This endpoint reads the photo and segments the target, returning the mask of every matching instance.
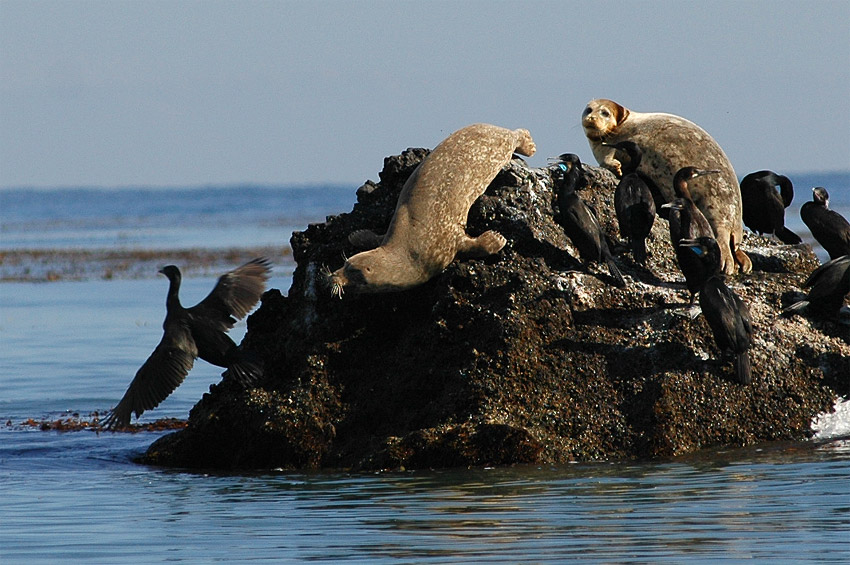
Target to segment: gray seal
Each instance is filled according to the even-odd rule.
[[[348,239],[362,247],[379,244],[376,248],[358,253],[347,260],[341,268],[329,274],[328,279],[333,294],[342,297],[343,292],[368,293],[399,291],[421,285],[440,272],[460,254],[467,256],[486,256],[499,252],[507,241],[502,235],[492,230],[471,238],[465,230],[469,209],[516,152],[526,156],[534,155],[536,148],[529,132],[524,129],[512,130],[488,124],[472,124],[453,133],[443,141],[420,163],[402,188],[393,218],[386,234],[382,236],[364,231],[353,232]]]
[[[683,167],[718,170],[719,174],[702,177],[689,186],[693,200],[713,228],[721,253],[721,269],[727,274],[734,274],[738,266],[743,273],[751,272],[752,262],[739,247],[743,238],[742,201],[740,189],[734,169],[720,146],[705,130],[684,118],[671,114],[634,112],[609,99],[596,99],[589,102],[582,115],[582,125],[594,155],[600,165],[612,170],[618,176],[622,176],[621,165],[616,158],[616,150],[606,145],[628,140],[636,142],[643,154],[639,170],[649,176],[658,186],[668,203],[675,198],[672,181],[676,172]]]

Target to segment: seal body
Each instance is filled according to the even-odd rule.
[[[472,124],[453,133],[436,147],[413,172],[402,188],[393,218],[384,237],[373,234],[364,237],[363,232],[356,232],[349,238],[355,243],[373,240],[379,247],[353,255],[341,268],[329,275],[332,292],[340,296],[346,291],[362,293],[397,291],[418,286],[443,270],[457,255],[484,256],[499,252],[506,242],[502,235],[490,230],[477,237],[470,237],[465,231],[468,213],[472,204],[486,189],[504,165],[508,163],[515,152],[528,156],[533,155],[536,149],[529,132],[524,129],[512,130],[488,124]]]
[[[599,164],[611,170],[618,176],[622,175],[621,163],[616,159],[616,149],[607,145],[629,140],[635,142],[640,148],[643,155],[639,170],[651,178],[658,186],[667,203],[676,197],[673,190],[673,177],[679,169],[690,166],[706,169],[720,170],[719,174],[704,177],[695,181],[690,187],[693,200],[712,226],[720,248],[722,271],[731,275],[739,265],[742,272],[750,272],[752,267],[750,260],[738,247],[743,238],[742,209],[741,193],[734,169],[719,144],[699,126],[681,117],[670,114],[634,112],[610,100],[596,99],[589,102],[582,115],[582,125],[593,153]]]

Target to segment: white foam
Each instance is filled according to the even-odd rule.
[[[822,440],[840,437],[850,436],[850,399],[838,399],[834,407],[834,412],[828,413],[822,413],[815,417],[812,423],[812,429],[815,433],[814,439]]]

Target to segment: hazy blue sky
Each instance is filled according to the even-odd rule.
[[[740,176],[763,167],[785,172],[850,169],[850,1],[447,2],[67,1],[0,0],[0,186],[63,186],[186,185],[252,182],[277,184],[338,183],[356,185],[376,177],[385,157],[409,147],[432,147],[457,128],[479,121],[530,129],[539,150],[529,163],[541,166],[549,156],[571,151],[594,163],[578,121],[588,99],[607,96],[636,111],[662,111],[680,114],[700,124],[722,144]]]

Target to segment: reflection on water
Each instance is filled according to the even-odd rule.
[[[676,562],[695,558],[705,561],[721,558],[837,562],[850,558],[846,536],[850,526],[850,503],[847,492],[850,464],[848,450],[804,444],[773,446],[770,451],[749,450],[703,454],[703,459],[655,463],[573,465],[560,468],[519,467],[365,475],[282,473],[232,476],[157,470],[133,465],[127,459],[153,438],[149,437],[81,432],[65,434],[42,433],[53,453],[19,452],[12,463],[6,446],[0,450],[4,526],[0,531],[4,559],[28,561],[32,559],[113,562],[119,559],[142,561],[286,560],[390,562],[558,562],[569,558],[589,562]],[[28,467],[37,459],[51,464]]]

